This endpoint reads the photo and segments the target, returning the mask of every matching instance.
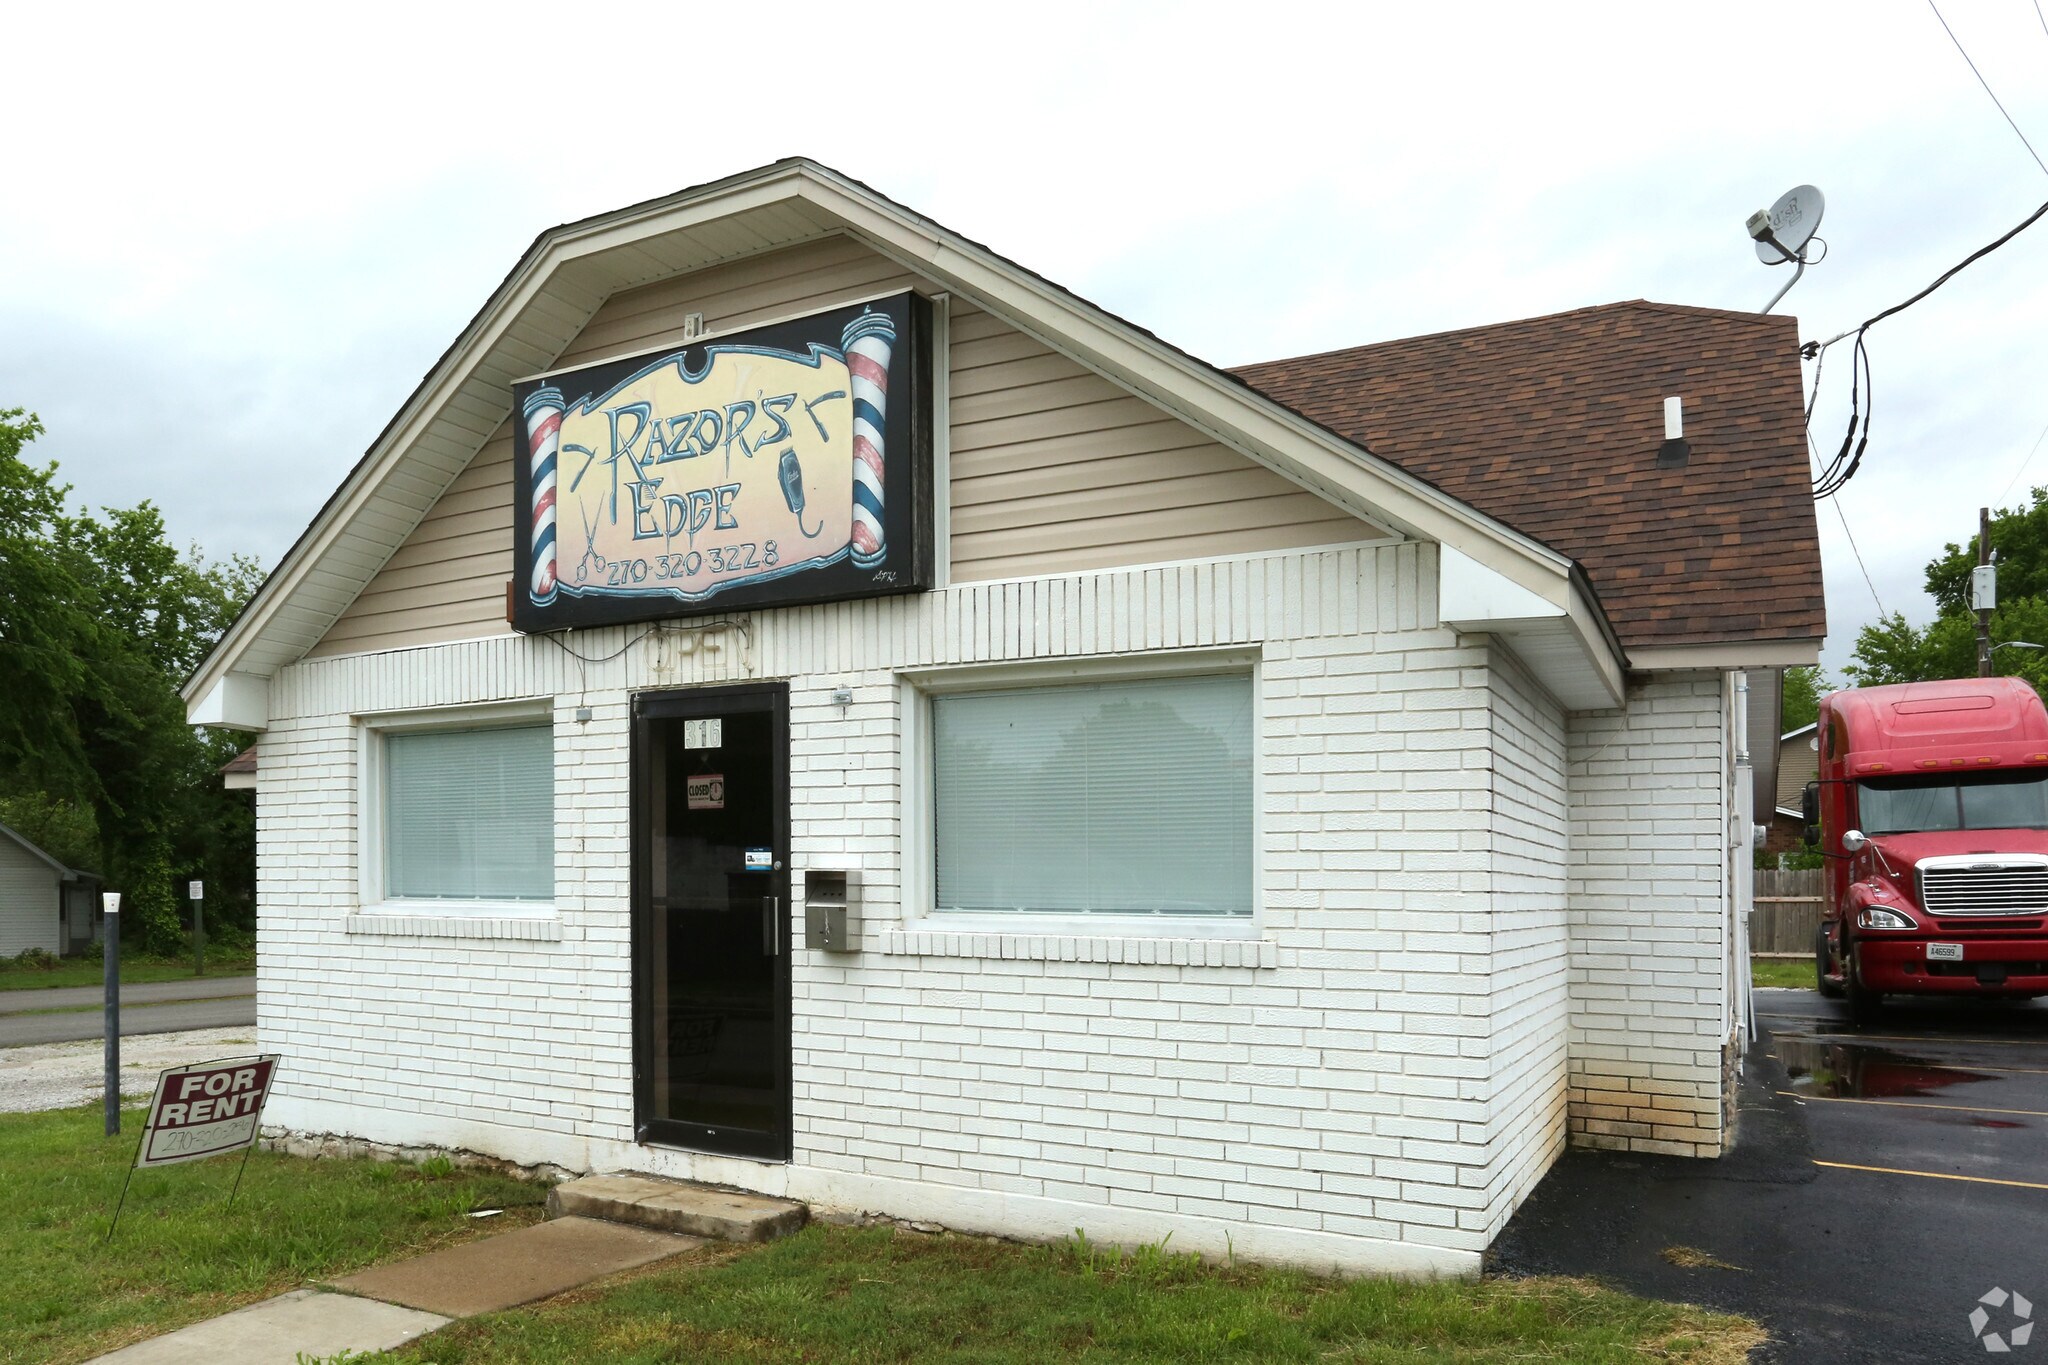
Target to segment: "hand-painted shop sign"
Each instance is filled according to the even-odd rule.
[[[254,1142],[278,1059],[275,1055],[260,1055],[175,1067],[162,1071],[137,1150],[136,1167],[158,1166],[201,1159],[244,1149]]]
[[[914,591],[932,585],[929,304],[906,293],[655,353],[613,360],[514,385],[516,558],[513,624],[532,631]]]

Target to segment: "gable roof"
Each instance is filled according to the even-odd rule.
[[[0,836],[18,845],[62,877],[68,879],[85,877],[91,875],[70,868],[46,852],[23,835],[4,824],[0,824]]]
[[[1815,646],[1826,631],[1821,570],[1807,455],[1797,324],[1792,318],[1633,301],[1242,367],[1234,372],[1251,386],[1582,563],[1632,663],[1649,664],[1659,648],[1745,641]],[[1684,435],[1692,450],[1683,468],[1658,468],[1665,397],[1684,398]]]
[[[1621,696],[1622,652],[1572,559],[1187,353],[828,168],[797,158],[543,232],[428,374],[187,683],[184,692],[192,722],[261,730],[267,723],[268,679],[315,644],[508,415],[512,380],[548,369],[610,294],[736,258],[833,235],[849,236],[946,290],[957,290],[1011,325],[1354,516],[1445,547],[1441,617],[1454,626],[1499,633],[1567,706],[1613,705]]]

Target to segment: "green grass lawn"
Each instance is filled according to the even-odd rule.
[[[0,991],[100,985],[105,977],[102,961],[66,959],[52,969],[19,966],[14,959],[0,958]],[[126,985],[196,978],[191,958],[167,959],[123,956],[121,979]],[[207,977],[245,975],[255,971],[254,953],[233,954],[209,950],[207,957]]]
[[[1070,1362],[1374,1362],[1689,1362],[1693,1365],[1735,1365],[1764,1336],[1747,1320],[1616,1294],[1585,1283],[1557,1280],[1409,1283],[1384,1280],[1333,1281],[1281,1270],[1203,1266],[1192,1257],[1144,1251],[1125,1257],[1077,1244],[1038,1248],[965,1237],[813,1225],[799,1235],[755,1249],[714,1247],[532,1307],[460,1322],[383,1359],[421,1365],[516,1365],[526,1361],[654,1365],[658,1362],[941,1362],[982,1365]]]
[[[1769,959],[1752,957],[1753,984],[1758,987],[1791,987],[1812,990],[1815,984],[1815,968],[1812,959]]]
[[[123,1137],[103,1137],[101,1109],[96,1105],[44,1114],[0,1115],[0,1286],[0,1361],[75,1362],[318,1279],[538,1219],[541,1189],[503,1177],[360,1160],[303,1160],[256,1152],[232,1211],[225,1207],[237,1164],[231,1157],[137,1173],[111,1244],[104,1242],[141,1121],[140,1109],[125,1118]],[[480,1221],[463,1216],[475,1207],[506,1207],[504,1216]]]
[[[1153,1248],[1126,1255],[1084,1244],[1025,1246],[970,1237],[814,1225],[797,1236],[756,1249],[718,1245],[530,1307],[458,1323],[380,1361],[441,1365],[698,1362],[969,1362],[1010,1365],[1077,1361],[1379,1363],[1543,1361],[1736,1365],[1763,1334],[1747,1320],[1631,1297],[1578,1281],[1339,1281],[1250,1266],[1215,1267]],[[141,1114],[130,1114],[125,1137],[103,1138],[97,1107],[0,1119],[0,1266],[7,1306],[0,1314],[0,1360],[71,1363],[310,1282],[536,1220],[543,1191],[507,1178],[403,1164],[254,1155],[234,1209],[224,1207],[235,1170],[234,1158],[138,1173],[111,1244],[104,1242]],[[477,1206],[508,1210],[484,1223],[463,1216]]]

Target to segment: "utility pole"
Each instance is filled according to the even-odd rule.
[[[1992,677],[1992,643],[1990,637],[1990,621],[1995,601],[1995,571],[1992,567],[1989,509],[1980,507],[1977,571],[1973,576],[1973,598],[1977,627],[1978,676],[1984,678]]]

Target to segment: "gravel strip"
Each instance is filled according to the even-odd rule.
[[[73,1107],[103,1096],[104,1064],[101,1040],[18,1046],[0,1049],[0,1112],[33,1112]],[[124,1037],[121,1047],[123,1097],[145,1099],[154,1092],[159,1072],[166,1067],[254,1053],[256,1046],[255,1029],[246,1026]]]

